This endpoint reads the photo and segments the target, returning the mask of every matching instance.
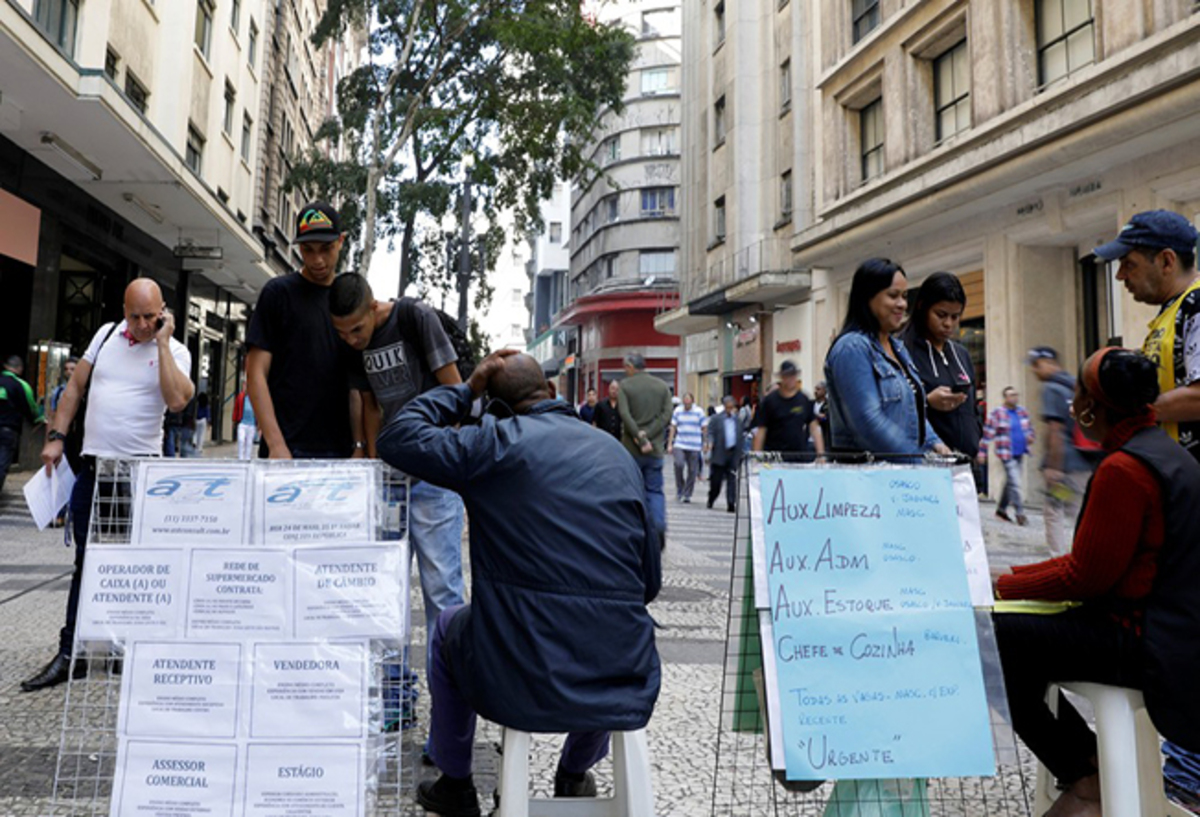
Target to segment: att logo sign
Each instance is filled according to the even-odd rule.
[[[356,488],[362,487],[360,482],[341,478],[300,480],[283,484],[276,488],[267,497],[267,502],[273,504],[294,504],[304,495],[309,502],[344,503],[349,499],[349,492]]]
[[[170,498],[182,493],[191,497],[220,498],[225,496],[224,489],[233,482],[234,474],[209,473],[202,476],[190,475],[167,476],[159,479],[146,491],[146,495],[152,497]]]

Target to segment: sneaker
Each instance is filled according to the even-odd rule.
[[[455,780],[442,775],[435,782],[424,781],[419,784],[416,797],[417,803],[427,811],[445,817],[482,817],[476,789],[470,776],[462,780]]]
[[[579,774],[570,774],[560,769],[556,771],[554,783],[554,797],[571,798],[596,798],[597,790],[594,775],[589,771]]]
[[[1006,511],[1002,509],[996,509],[995,516],[1000,519],[1007,522],[1013,522]]]
[[[1028,525],[1028,517],[1023,514],[1018,514],[1016,518],[1017,524],[1022,527]]]

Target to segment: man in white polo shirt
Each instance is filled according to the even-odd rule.
[[[63,392],[41,457],[48,470],[62,458],[65,438],[85,393],[87,402],[82,450],[84,461],[68,503],[76,550],[75,564],[67,604],[66,623],[60,633],[59,653],[37,674],[20,685],[26,693],[60,684],[68,680],[84,555],[96,475],[95,457],[157,456],[161,454],[164,412],[182,410],[193,397],[194,387],[189,378],[191,358],[187,348],[172,337],[175,327],[174,316],[165,308],[160,287],[150,279],[136,279],[125,289],[123,322],[105,325],[97,332]],[[79,664],[74,671],[77,678],[85,673],[85,665]]]

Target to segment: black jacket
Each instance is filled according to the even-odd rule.
[[[738,431],[735,444],[732,449],[726,447],[724,428],[725,424],[726,412],[722,410],[708,418],[706,430],[711,448],[708,458],[711,464],[737,470],[744,452],[745,423],[737,412],[733,415],[736,422]]]

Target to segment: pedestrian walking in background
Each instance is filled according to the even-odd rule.
[[[723,411],[714,415],[707,424],[707,451],[710,470],[707,508],[712,509],[724,486],[728,512],[735,513],[738,499],[738,472],[744,453],[743,441],[746,430],[737,402],[730,394],[723,398]]]
[[[22,427],[25,421],[35,425],[44,422],[44,414],[34,395],[33,389],[22,378],[23,362],[19,356],[13,355],[6,359],[0,372],[0,491],[2,491],[10,464],[16,460]]]
[[[1047,815],[1124,817],[1101,805],[1096,736],[1065,696],[1057,695],[1057,713],[1050,712],[1046,692],[1050,682],[1085,681],[1143,690],[1152,723],[1163,736],[1193,752],[1200,750],[1200,699],[1195,692],[1200,673],[1200,598],[1195,591],[1200,579],[1200,517],[1194,510],[1200,498],[1200,466],[1155,425],[1152,405],[1159,393],[1155,363],[1131,349],[1100,349],[1085,362],[1072,404],[1083,432],[1108,452],[1088,484],[1084,507],[1069,553],[999,575],[995,583],[996,598],[1082,603],[1052,615],[996,612],[993,619],[1013,728],[1064,790]],[[1118,773],[1138,774],[1134,767]]]
[[[597,393],[595,388],[588,388],[585,397],[585,402],[578,407],[578,414],[581,420],[590,425],[593,424],[597,402]]]
[[[233,420],[237,425],[237,448],[239,460],[253,460],[257,442],[258,430],[253,405],[244,389],[235,398],[236,406]]]
[[[1006,479],[997,507],[996,516],[1006,521],[1013,521],[1006,511],[1011,506],[1016,515],[1016,523],[1022,526],[1027,524],[1022,495],[1024,457],[1031,451],[1035,436],[1029,413],[1019,402],[1019,394],[1014,387],[1008,386],[1003,391],[1003,405],[992,411],[985,423],[977,457],[980,466],[986,464],[988,443],[994,441],[995,454],[1005,469]]]
[[[874,258],[860,264],[853,278],[847,313],[840,332],[827,355],[825,365],[833,450],[887,454],[920,454],[930,450],[948,455],[949,451],[929,424],[925,394],[919,375],[903,343],[896,335],[905,321],[907,304],[907,278],[902,268],[890,260]]]
[[[1200,460],[1200,280],[1196,266],[1197,231],[1185,217],[1171,211],[1157,210],[1135,214],[1113,241],[1092,251],[1106,261],[1120,261],[1116,277],[1138,302],[1161,307],[1143,343],[1143,353],[1157,365],[1160,394],[1154,405],[1157,419],[1164,431]],[[1168,740],[1162,746],[1168,760],[1163,768],[1167,794],[1193,811],[1200,811],[1200,756]]]
[[[753,441],[753,450],[800,454],[815,450],[819,455],[825,452],[825,444],[813,401],[801,389],[800,370],[792,360],[785,360],[780,366],[778,388],[770,390],[760,403],[752,421]]]
[[[947,272],[938,272],[929,276],[918,289],[913,313],[903,336],[926,394],[929,422],[935,433],[949,449],[973,458],[977,453],[982,430],[975,397],[977,380],[969,352],[958,340],[961,317],[966,305],[966,294],[958,278]]]
[[[261,291],[247,331],[247,387],[262,436],[260,456],[276,459],[307,458],[344,458],[365,453],[363,430],[351,426],[351,396],[339,340],[328,315],[329,289],[335,279],[344,238],[337,211],[326,203],[312,202],[299,210],[293,243],[298,246],[304,263],[300,272],[272,278]]]
[[[694,402],[694,396],[688,392],[682,399],[682,405],[674,409],[670,425],[670,434],[667,446],[667,453],[673,454],[677,502],[690,503],[700,466],[704,428],[707,419],[705,414]]]
[[[827,389],[826,381],[822,380],[815,385],[813,399],[814,404],[813,410],[821,429],[823,443],[826,449],[830,448],[831,442]]]
[[[1034,374],[1043,384],[1041,400],[1042,418],[1046,425],[1045,451],[1041,468],[1046,492],[1044,514],[1046,541],[1052,555],[1057,556],[1065,554],[1069,548],[1070,532],[1074,530],[1084,489],[1092,468],[1076,445],[1076,422],[1070,410],[1075,388],[1075,379],[1061,368],[1057,351],[1047,345],[1030,349],[1028,360]]]
[[[63,365],[60,383],[48,394],[46,401],[45,417],[48,424],[53,422],[54,414],[57,410],[62,395],[78,363],[78,357],[71,356],[67,358]]]
[[[618,405],[622,426],[622,442],[633,457],[641,470],[647,506],[656,525],[660,538],[660,547],[665,547],[666,515],[663,487],[663,447],[666,431],[672,415],[672,402],[670,390],[664,382],[645,371],[645,359],[640,353],[632,352],[624,357],[625,376],[618,394]]]
[[[192,439],[192,446],[194,450],[194,456],[199,457],[203,456],[203,451],[207,436],[211,415],[208,392],[201,391],[196,399],[196,405],[194,427]]]
[[[620,389],[620,381],[613,381],[609,383],[607,392],[608,398],[596,405],[592,423],[593,426],[611,435],[618,440],[622,440],[622,429],[618,398]]]
[[[55,657],[33,677],[21,683],[21,691],[28,692],[64,683],[72,672],[77,679],[86,673],[86,664],[81,662],[72,671],[71,660],[83,565],[96,483],[96,458],[157,457],[162,450],[164,411],[181,411],[192,397],[195,388],[189,378],[192,357],[185,346],[174,339],[175,318],[165,307],[159,286],[145,277],[131,282],[125,290],[123,322],[104,324],[92,339],[63,394],[41,456],[48,471],[61,460],[69,430],[83,398],[87,397],[82,444],[83,461],[70,497],[70,524],[75,546],[75,562],[68,597],[65,623]]]

